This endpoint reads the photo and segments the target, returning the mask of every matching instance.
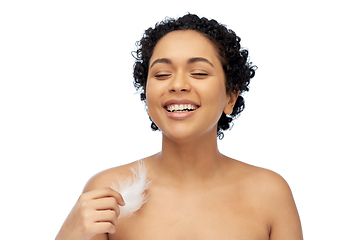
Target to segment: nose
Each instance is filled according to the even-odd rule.
[[[186,75],[185,74],[177,73],[173,78],[169,86],[169,92],[179,92],[177,93],[184,92],[189,92],[191,89],[191,85],[190,85]]]

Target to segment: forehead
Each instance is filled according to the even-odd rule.
[[[167,34],[159,40],[154,49],[153,54],[150,61],[157,58],[168,58],[176,60],[193,58],[194,57],[203,57],[214,61],[219,60],[219,55],[215,46],[211,41],[202,34],[196,31],[192,30],[176,30],[178,31],[173,31]]]

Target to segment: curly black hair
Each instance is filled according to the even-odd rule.
[[[217,48],[221,59],[222,65],[226,78],[226,89],[227,93],[237,93],[239,90],[239,96],[230,115],[223,113],[218,122],[217,129],[217,135],[221,140],[224,136],[223,131],[230,128],[230,123],[244,110],[244,100],[242,93],[249,90],[250,79],[254,77],[256,68],[258,68],[248,61],[248,50],[241,48],[240,41],[242,40],[232,30],[212,19],[200,18],[196,15],[192,14],[187,14],[177,19],[168,18],[156,24],[154,28],[148,28],[140,41],[136,43],[138,49],[132,53],[136,61],[135,61],[133,74],[134,80],[134,85],[137,91],[140,91],[140,99],[146,103],[146,86],[150,59],[153,53],[154,47],[160,39],[168,33],[177,30],[194,30],[202,34],[210,40]],[[151,127],[154,131],[159,129],[151,119]]]

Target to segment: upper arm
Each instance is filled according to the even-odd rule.
[[[85,186],[83,190],[83,193],[91,191],[97,189],[105,187],[108,187],[109,184],[105,181],[105,172],[100,172],[89,179]]]
[[[268,189],[267,194],[267,200],[268,208],[270,212],[270,240],[303,240],[301,225],[299,216],[293,197],[291,190],[289,186],[285,180],[279,175],[272,172],[268,178],[269,178],[266,184]]]
[[[108,169],[98,173],[88,180],[83,190],[84,193],[87,192],[97,189],[102,188],[109,187],[113,187],[113,185],[117,183],[121,180],[127,180],[130,175],[131,177],[132,171],[131,169],[132,165],[130,164],[129,164],[117,167]]]
[[[98,173],[88,180],[83,190],[83,193],[91,191],[96,189],[108,187],[112,187],[114,183],[115,183],[119,180],[119,176],[122,176],[123,174],[121,171],[120,174],[118,169],[112,168],[114,169],[108,169]]]

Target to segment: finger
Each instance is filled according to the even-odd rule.
[[[113,224],[115,227],[117,224],[118,216],[115,211],[109,210],[103,210],[101,211],[97,211],[96,216],[96,222],[109,222]]]
[[[98,234],[104,233],[108,233],[112,234],[115,233],[116,228],[115,227],[111,222],[96,222],[94,225],[94,232],[96,232]]]
[[[96,199],[108,197],[112,197],[116,199],[117,203],[122,206],[126,205],[125,204],[125,203],[121,194],[114,190],[109,187],[104,187],[106,188],[102,188],[94,190],[90,192],[88,192],[92,199]]]
[[[97,210],[98,211],[111,210],[115,212],[117,216],[120,214],[120,209],[118,203],[115,198],[111,197],[104,197],[106,198],[101,198],[93,200],[92,203],[93,208]]]

